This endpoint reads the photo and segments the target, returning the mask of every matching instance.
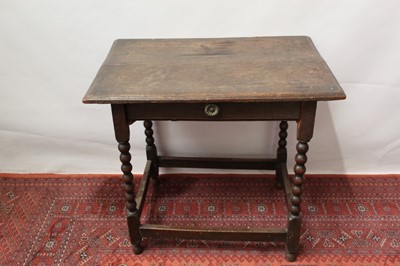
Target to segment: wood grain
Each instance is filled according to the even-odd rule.
[[[232,229],[224,228],[209,228],[205,229],[188,227],[183,227],[164,225],[145,224],[140,226],[140,232],[145,237],[151,237],[173,239],[177,238],[182,239],[214,240],[239,241],[269,241],[280,242],[285,240],[287,236],[287,228],[230,228]]]
[[[305,36],[290,37],[221,38],[217,39],[166,39],[144,40],[116,40],[113,45],[109,54],[83,100],[84,103],[111,103],[115,104],[136,103],[156,103],[235,102],[303,101],[336,100],[345,98],[345,94],[325,62],[315,48],[310,38]]]

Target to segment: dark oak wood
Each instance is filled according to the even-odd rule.
[[[300,233],[301,221],[301,207],[300,205],[302,200],[301,195],[303,190],[304,178],[305,170],[306,172],[305,164],[307,160],[306,152],[308,151],[308,143],[303,141],[299,141],[296,146],[297,152],[295,159],[296,163],[294,167],[294,171],[295,175],[292,180],[291,194],[289,214],[288,231],[288,237],[286,246],[287,250],[286,257],[289,260],[295,260],[297,251],[299,246]]]
[[[135,200],[138,207],[138,212],[139,218],[141,214],[144,206],[145,201],[145,197],[148,189],[149,184],[149,180],[151,176],[151,169],[152,163],[151,161],[147,161],[144,171],[143,176],[141,180]]]
[[[216,103],[219,107],[220,111],[216,116],[208,117],[205,111],[206,103],[195,103],[191,104],[185,103],[180,103],[140,104],[130,104],[126,105],[127,117],[131,120],[149,119],[156,120],[171,120],[172,117],[175,120],[183,120],[226,121],[261,120],[279,120],[283,119],[288,120],[297,120],[301,118],[302,102],[270,102],[268,103]]]
[[[152,128],[153,124],[151,120],[145,120],[144,123],[146,139],[146,152],[147,160],[151,160],[151,170],[150,168],[151,173],[150,174],[152,178],[153,182],[153,183],[157,185],[158,183],[157,179],[159,174],[159,169],[158,162],[157,149],[154,143],[155,141],[153,136],[154,132]]]
[[[140,227],[141,234],[145,237],[168,238],[192,239],[205,240],[215,240],[238,241],[285,241],[287,234],[287,228],[212,228],[202,229],[190,227],[177,227],[166,225],[159,225],[147,224]]]
[[[112,104],[112,114],[116,139],[118,142],[118,149],[120,152],[121,170],[123,173],[122,177],[124,182],[126,206],[127,212],[127,220],[129,229],[130,239],[133,246],[133,250],[135,254],[140,254],[143,250],[141,245],[142,239],[139,229],[140,223],[140,215],[137,206],[135,196],[132,171],[131,159],[129,139],[130,138],[129,123],[126,118],[125,105]]]
[[[289,212],[291,208],[291,204],[292,188],[292,184],[290,178],[288,174],[287,167],[285,163],[281,163],[279,166],[282,176],[283,182],[283,186],[285,194],[285,199],[288,211]]]
[[[277,162],[278,164],[282,164],[282,163],[286,164],[287,160],[287,153],[286,146],[287,142],[286,139],[288,134],[287,133],[288,125],[287,121],[281,121],[279,125],[280,130],[279,135],[280,140],[279,138],[277,153]],[[279,165],[276,169],[276,180],[275,187],[279,189],[283,188],[283,176],[282,169]]]
[[[294,167],[294,171],[295,175],[292,181],[293,184],[292,189],[292,196],[291,200],[292,204],[290,211],[292,215],[296,216],[300,215],[300,207],[302,190],[302,186],[304,182],[304,175],[306,170],[305,165],[307,158],[306,153],[309,148],[307,142],[301,142],[301,141],[296,144],[297,153],[295,157],[295,161],[296,163]]]
[[[264,241],[281,241],[286,243],[286,260],[295,262],[299,245],[301,221],[301,203],[308,146],[313,134],[317,102],[344,99],[345,94],[326,64],[315,48],[310,38],[303,36],[293,37],[271,37],[204,39],[124,40],[116,40],[83,100],[84,103],[96,103],[111,104],[115,135],[120,153],[121,167],[123,176],[129,233],[135,255],[142,252],[142,237],[172,238],[218,240]],[[140,216],[144,206],[150,178],[156,185],[160,167],[247,169],[276,170],[276,187],[284,189],[284,196],[288,209],[288,228],[193,228],[146,224],[141,225]],[[158,156],[154,137],[153,120],[226,121],[238,121],[267,120],[280,121],[280,130],[276,158],[266,159],[246,159]],[[129,140],[130,136],[129,125],[138,120],[144,120],[147,162],[142,180],[136,196],[133,180]],[[291,181],[287,169],[287,121],[297,121],[297,153],[295,157],[294,176]]]
[[[127,123],[127,119],[126,114],[125,105],[117,104],[112,104],[111,107],[115,136],[116,140],[119,142],[129,142],[130,137],[130,133],[129,126]]]
[[[299,120],[297,120],[297,140],[302,141],[306,142],[310,141],[313,135],[314,123],[317,104],[317,102],[303,102],[302,105],[301,111],[301,115]]]
[[[192,168],[197,168],[220,169],[237,169],[260,170],[276,170],[276,159],[262,159],[240,158],[215,158],[193,157],[183,157],[163,156],[159,156],[159,167],[169,167]]]
[[[84,103],[158,103],[231,102],[311,101],[344,99],[345,95],[339,84],[318,52],[308,36],[292,36],[288,37],[221,38],[215,39],[173,39],[139,40],[116,40],[84,99]]]
[[[287,261],[292,262],[296,260],[297,256],[297,252],[299,245],[300,234],[301,224],[301,217],[299,216],[294,216],[290,213],[288,216],[288,230],[286,242],[286,252],[285,257]]]

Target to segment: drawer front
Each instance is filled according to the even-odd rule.
[[[146,119],[155,120],[193,120],[216,121],[232,121],[261,120],[296,120],[300,118],[301,102],[269,102],[265,103],[193,103],[139,104],[126,104],[126,112],[128,120],[142,120]]]

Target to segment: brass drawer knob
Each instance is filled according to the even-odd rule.
[[[218,115],[220,111],[220,109],[218,105],[216,104],[206,104],[204,110],[206,115],[210,117],[213,117]]]

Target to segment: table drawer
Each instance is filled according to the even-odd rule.
[[[295,120],[300,118],[301,102],[272,102],[262,103],[183,103],[129,104],[125,105],[128,120],[142,120],[146,119],[157,120],[193,120],[216,121],[224,121],[264,120]]]

